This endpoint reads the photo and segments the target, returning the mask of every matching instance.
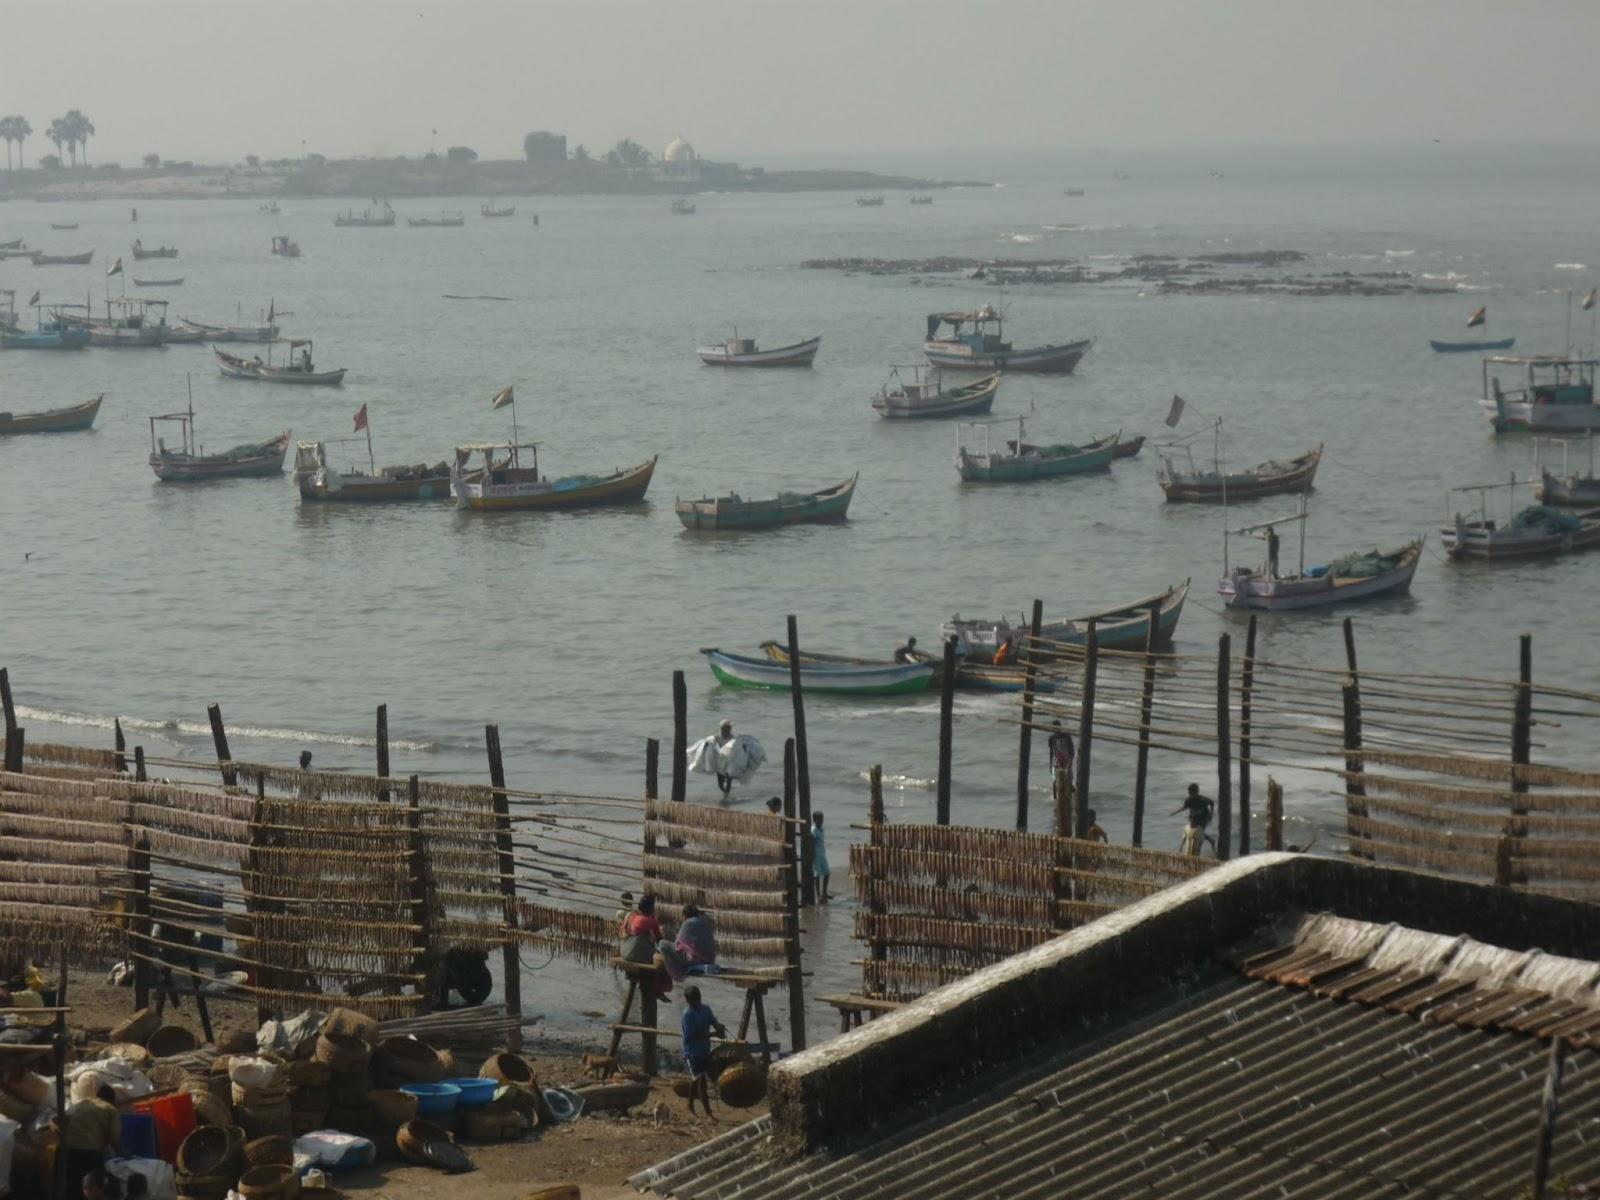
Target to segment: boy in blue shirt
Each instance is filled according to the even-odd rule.
[[[706,1116],[711,1117],[708,1076],[710,1067],[711,1034],[726,1038],[727,1032],[709,1007],[702,1003],[700,989],[691,985],[684,992],[685,1007],[681,1018],[682,1050],[684,1061],[692,1077],[687,1109],[691,1115],[695,1113],[695,1102],[697,1097],[703,1102]]]

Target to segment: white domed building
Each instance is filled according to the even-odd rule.
[[[678,182],[697,182],[700,177],[700,159],[693,146],[680,136],[668,144],[662,153],[660,163],[660,177],[664,180]]]

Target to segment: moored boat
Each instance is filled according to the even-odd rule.
[[[451,490],[458,508],[480,511],[569,509],[633,503],[644,499],[657,461],[656,456],[633,467],[618,469],[606,475],[578,475],[552,479],[539,473],[537,443],[477,443],[457,446],[450,476]],[[522,466],[523,452],[530,452],[531,466]],[[478,455],[481,465],[475,468],[471,461]]]
[[[76,431],[90,428],[98,413],[105,394],[100,395],[84,404],[35,413],[20,413],[0,412],[0,436],[35,433]]]
[[[1544,356],[1489,356],[1482,361],[1483,393],[1480,403],[1496,433],[1529,432],[1540,434],[1572,434],[1600,429],[1600,405],[1595,404],[1594,385],[1596,359],[1552,355]],[[1491,377],[1490,370],[1497,365],[1526,369],[1526,384],[1510,390],[1503,389],[1498,374]]]
[[[976,311],[932,313],[928,315],[924,351],[930,364],[950,368],[992,371],[1021,371],[1039,373],[1070,373],[1091,347],[1093,339],[1022,349],[1003,339],[1003,320],[992,307],[986,305]],[[941,336],[940,329],[945,323],[951,326],[950,334]]]
[[[88,306],[67,304],[36,305],[36,330],[26,331],[14,326],[0,328],[0,350],[35,350],[80,349],[90,344],[90,332],[87,320]]]
[[[337,227],[393,227],[396,223],[396,215],[393,209],[385,203],[382,208],[367,208],[358,214],[352,209],[335,216],[333,224]]]
[[[1124,605],[1061,620],[1042,622],[1040,638],[1045,647],[1038,656],[1042,659],[1060,652],[1061,648],[1085,645],[1090,622],[1095,626],[1097,645],[1105,649],[1143,649],[1147,642],[1150,611],[1157,611],[1157,646],[1170,645],[1183,610],[1190,580]],[[992,661],[997,650],[1008,641],[1019,653],[1032,628],[1024,615],[1015,626],[1007,620],[962,619],[958,614],[940,627],[940,638],[957,637],[959,654],[972,661]]]
[[[926,691],[935,671],[930,663],[863,665],[833,664],[808,665],[803,660],[799,670],[802,692],[841,693],[861,696],[912,694]],[[704,648],[700,652],[705,655],[712,672],[719,682],[731,686],[786,690],[791,687],[791,667],[769,659],[728,653],[716,648]]]
[[[497,208],[490,202],[486,202],[479,206],[481,215],[486,218],[506,218],[514,216],[516,211],[515,205],[504,208]]]
[[[1306,498],[1302,492],[1300,512],[1291,516],[1225,532],[1225,568],[1217,589],[1228,607],[1264,611],[1283,611],[1319,607],[1408,591],[1425,543],[1423,537],[1394,548],[1351,553],[1326,564],[1307,567],[1305,557]],[[1242,535],[1263,538],[1267,547],[1266,561],[1259,567],[1231,566],[1227,557],[1228,538]],[[1300,525],[1299,569],[1294,573],[1280,573],[1278,526],[1295,521]]]
[[[41,252],[33,252],[30,256],[34,266],[89,265],[92,261],[95,252],[91,250],[77,254],[57,255],[48,254]]]
[[[458,210],[446,210],[435,216],[416,218],[407,218],[408,227],[464,227],[465,223],[464,213]]]
[[[861,197],[856,197],[856,204],[860,207],[882,207],[885,203],[885,197],[881,194]]]
[[[670,206],[670,212],[674,215],[695,215],[697,208],[696,203],[680,198],[674,200]]]
[[[184,282],[184,277],[175,277],[163,279],[142,279],[134,277],[132,281],[138,287],[148,288],[155,287],[171,287],[182,286]]]
[[[1168,502],[1230,503],[1267,495],[1301,493],[1311,490],[1324,448],[1320,445],[1287,461],[1270,460],[1247,470],[1229,471],[1221,469],[1220,458],[1210,471],[1197,466],[1190,451],[1186,464],[1181,464],[1171,454],[1163,454],[1158,474],[1158,480]]]
[[[89,340],[93,346],[116,348],[156,348],[166,344],[174,333],[167,321],[167,301],[122,297],[108,299],[106,303],[106,318],[89,320]]]
[[[803,523],[844,521],[859,475],[831,487],[808,493],[781,492],[773,499],[753,500],[734,494],[697,500],[675,500],[675,510],[685,529],[709,531],[756,530]]]
[[[0,251],[9,251],[22,249],[24,245],[24,239],[20,237],[6,241],[0,241]]]
[[[298,244],[287,236],[277,235],[272,238],[271,252],[273,256],[296,258],[301,256],[301,250]]]
[[[151,439],[150,467],[162,482],[195,482],[226,478],[253,477],[281,474],[290,441],[289,430],[264,442],[242,444],[216,454],[205,454],[197,444],[194,431],[194,415],[191,403],[187,411],[150,417]],[[181,449],[171,451],[157,433],[157,421],[169,421],[179,425],[181,432]]]
[[[265,361],[258,356],[246,359],[212,347],[225,377],[299,386],[340,386],[348,368],[340,368],[330,371],[317,371],[313,362],[313,339],[290,339],[287,343],[289,348],[288,361],[284,364],[274,364],[271,359],[271,346],[277,342],[268,342],[268,356]]]
[[[990,411],[1000,383],[1000,374],[994,374],[951,388],[945,388],[941,370],[912,365],[904,368],[912,373],[912,377],[891,388],[894,379],[900,377],[901,367],[894,367],[890,381],[871,399],[871,406],[885,419],[928,419],[976,415]]]
[[[699,347],[697,353],[705,365],[760,367],[810,367],[820,347],[821,335],[790,345],[772,349],[760,350],[754,340],[736,336],[720,344]]]
[[[996,666],[982,658],[958,657],[954,685],[959,689],[994,692],[1021,692],[1026,688],[1026,668],[1020,665]],[[892,667],[897,664],[892,660],[878,660],[802,650],[800,657],[803,666],[822,666]],[[914,649],[906,661],[931,665],[934,669],[929,688],[940,686],[943,673],[943,660]],[[786,665],[789,660],[788,648],[783,642],[765,641],[759,646],[767,656],[775,662]],[[1061,685],[1051,676],[1035,673],[1034,690],[1041,693],[1055,692]]]
[[[1492,341],[1484,340],[1461,342],[1453,342],[1430,339],[1430,345],[1433,351],[1440,353],[1481,353],[1491,351],[1510,350],[1514,345],[1517,338],[1511,337]]]
[[[155,248],[144,248],[141,241],[136,240],[132,247],[132,254],[135,260],[160,259],[177,258],[179,252],[175,246],[162,246]]]
[[[1068,443],[1038,444],[1024,441],[1024,419],[1018,417],[1018,439],[1005,442],[1002,450],[991,450],[989,439],[990,423],[965,423],[958,429],[955,465],[963,481],[988,483],[1023,482],[1108,470],[1120,442],[1120,432],[1084,445]],[[982,449],[968,450],[963,441],[963,430],[968,424],[981,427],[984,432]]]
[[[1137,457],[1146,441],[1146,435],[1138,435],[1130,439],[1123,439],[1118,442],[1114,456],[1117,459]]]
[[[1455,511],[1440,531],[1446,554],[1453,559],[1512,560],[1554,557],[1600,546],[1600,508],[1564,512],[1548,505],[1533,505],[1514,510],[1518,482],[1514,476],[1506,483],[1451,488],[1450,498],[1458,494],[1476,493],[1480,499],[1477,515]],[[1504,488],[1508,491],[1507,519],[1502,523],[1488,516],[1488,493]]]
[[[79,227],[79,223],[75,222],[69,223],[50,223],[50,229],[57,231],[76,231]]]
[[[930,194],[914,194],[909,199],[909,203],[914,206],[919,206],[932,205],[934,202],[934,197]]]
[[[186,326],[202,331],[208,341],[215,343],[269,343],[278,339],[279,327],[275,321],[275,304],[269,304],[269,309],[262,324],[248,325],[220,326],[202,322],[186,317],[179,317]]]
[[[293,477],[304,502],[387,503],[450,499],[450,473],[447,463],[387,466],[362,472],[354,468],[339,469],[330,465],[326,446],[355,441],[359,439],[334,439],[331,443],[326,441],[297,443]]]
[[[1586,438],[1589,462],[1587,474],[1580,475],[1570,470],[1570,439],[1555,439],[1561,450],[1561,471],[1557,475],[1539,459],[1544,447],[1536,442],[1536,463],[1539,473],[1534,489],[1535,498],[1544,504],[1557,507],[1600,508],[1600,476],[1596,476],[1595,437],[1592,430]]]

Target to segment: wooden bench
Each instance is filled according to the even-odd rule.
[[[626,1033],[640,1034],[644,1072],[649,1075],[657,1074],[657,1038],[661,1036],[678,1037],[679,1031],[658,1028],[658,1001],[652,983],[659,969],[653,964],[636,963],[614,956],[610,965],[626,974],[628,984],[620,1014],[610,1027],[612,1035],[608,1055],[615,1058]],[[785,971],[770,972],[726,970],[713,974],[690,974],[682,983],[683,987],[711,982],[724,982],[740,988],[745,992],[738,1030],[733,1042],[745,1042],[754,1018],[759,1042],[750,1045],[751,1050],[759,1050],[764,1064],[770,1065],[775,1047],[769,1040],[764,1003],[765,996],[774,987],[785,981]],[[640,1003],[640,1019],[638,1023],[629,1022],[636,995]]]
[[[868,1020],[897,1009],[905,1002],[853,993],[818,997],[820,1001],[838,1010],[841,1017],[841,1033],[847,1033],[852,1027],[861,1028],[864,1012]]]

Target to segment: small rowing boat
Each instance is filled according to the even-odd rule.
[[[1092,339],[1018,350],[1003,338],[1003,320],[991,306],[986,305],[976,311],[931,313],[927,316],[924,352],[931,365],[960,369],[992,371],[1021,371],[1037,373],[1071,373],[1092,345]],[[940,328],[946,324],[952,326],[949,334],[940,336]]]
[[[50,228],[56,231],[74,231],[78,229],[80,225],[76,222],[71,223],[51,223]]]
[[[1000,384],[1000,374],[994,374],[951,388],[944,387],[942,370],[911,365],[904,368],[912,373],[912,378],[891,389],[892,382],[900,376],[901,367],[893,367],[890,381],[872,398],[871,406],[885,419],[927,419],[977,415],[990,411]]]
[[[480,206],[480,213],[485,218],[506,218],[514,216],[516,211],[515,206],[503,208],[495,208],[492,203],[486,202]]]
[[[0,242],[0,251],[7,251],[18,250],[22,248],[25,241],[21,238],[17,238],[8,241]]]
[[[1108,470],[1120,442],[1120,433],[1083,445],[1067,443],[1037,444],[1024,441],[1024,418],[1017,419],[1019,438],[1005,442],[1003,450],[991,450],[989,440],[990,423],[963,423],[957,432],[956,468],[963,482],[1001,483],[1022,482]],[[962,431],[969,424],[984,430],[982,450],[969,450],[962,441]]]
[[[1021,692],[1026,688],[1026,669],[1019,665],[996,666],[982,659],[958,657],[954,685],[958,689],[994,692]],[[817,652],[802,651],[800,657],[803,666],[821,666],[892,667],[898,664],[891,660],[877,660]],[[934,669],[929,686],[934,689],[940,685],[943,673],[943,660],[913,649],[908,662],[932,665]],[[760,647],[769,659],[786,666],[789,661],[788,647],[782,642],[765,641]],[[1034,691],[1042,693],[1057,691],[1060,685],[1055,679],[1035,673]]]
[[[1138,456],[1146,440],[1146,435],[1139,435],[1133,438],[1120,440],[1113,455],[1115,459],[1132,458]]]
[[[277,339],[279,328],[276,324],[274,306],[270,305],[264,324],[250,325],[220,326],[201,322],[185,317],[179,317],[187,327],[204,332],[207,340],[214,343],[270,343]]]
[[[860,696],[913,694],[926,691],[934,674],[934,667],[928,663],[859,665],[833,664],[809,665],[802,661],[799,672],[802,692],[850,694]],[[731,686],[786,690],[791,687],[791,668],[770,659],[731,654],[716,648],[704,648],[700,652],[705,655],[712,672],[719,682]]]
[[[0,411],[0,436],[36,433],[76,431],[91,428],[105,396],[101,395],[80,405],[29,414],[17,414]]]
[[[133,281],[137,287],[149,288],[156,287],[171,287],[182,286],[184,282],[184,277],[177,277],[165,279],[141,279],[134,276]]]
[[[38,252],[30,254],[34,266],[87,265],[92,262],[94,251],[90,250],[79,254],[55,255]]]
[[[464,213],[457,210],[447,210],[433,217],[407,218],[408,227],[464,227],[465,221]]]
[[[750,500],[734,494],[697,500],[675,500],[675,510],[685,529],[701,531],[757,530],[795,524],[844,521],[859,475],[851,479],[821,490],[805,493],[783,492],[771,500]]]
[[[1245,470],[1228,472],[1220,468],[1220,455],[1213,469],[1204,470],[1197,467],[1190,451],[1186,468],[1171,455],[1163,454],[1158,474],[1158,480],[1168,502],[1229,503],[1268,495],[1301,493],[1311,490],[1324,448],[1320,445],[1287,461],[1271,460]]]
[[[473,443],[457,447],[450,477],[452,494],[458,508],[476,511],[574,509],[641,502],[649,486],[657,460],[655,456],[641,464],[602,475],[576,475],[553,479],[539,474],[537,443]],[[523,466],[521,460],[527,450],[532,465]],[[472,467],[473,456],[479,456],[481,466]]]
[[[163,482],[196,482],[227,478],[254,477],[281,474],[291,435],[287,430],[275,438],[263,442],[242,444],[216,454],[205,454],[196,443],[192,399],[187,411],[149,417],[152,445],[149,463],[156,476]],[[180,425],[181,449],[172,451],[157,434],[158,421],[169,421]]]
[[[135,260],[178,258],[178,251],[176,247],[168,246],[163,246],[152,249],[143,248],[142,243],[136,240],[132,248],[132,253]]]
[[[820,335],[795,344],[768,350],[759,349],[753,339],[736,336],[722,343],[698,348],[697,353],[705,365],[757,367],[810,367],[820,347]]]
[[[1157,611],[1157,646],[1170,645],[1183,610],[1190,580],[1124,605],[1063,620],[1042,622],[1040,637],[1046,648],[1039,653],[1042,659],[1060,654],[1064,647],[1084,646],[1091,621],[1094,625],[1098,647],[1105,649],[1143,649],[1147,643],[1150,611]],[[957,637],[959,654],[974,661],[991,661],[999,647],[1008,642],[1020,649],[1030,634],[1030,623],[1024,615],[1015,626],[1006,620],[964,620],[958,614],[940,627],[940,638]]]
[[[311,339],[289,339],[289,362],[281,366],[271,361],[271,346],[277,342],[269,342],[268,357],[264,361],[258,356],[247,359],[213,348],[224,377],[280,384],[304,386],[340,386],[348,368],[340,368],[330,371],[316,371],[313,359],[313,343]]]
[[[1514,347],[1516,337],[1511,337],[1491,341],[1485,340],[1462,342],[1453,342],[1430,339],[1430,346],[1436,353],[1477,353],[1508,350]]]

